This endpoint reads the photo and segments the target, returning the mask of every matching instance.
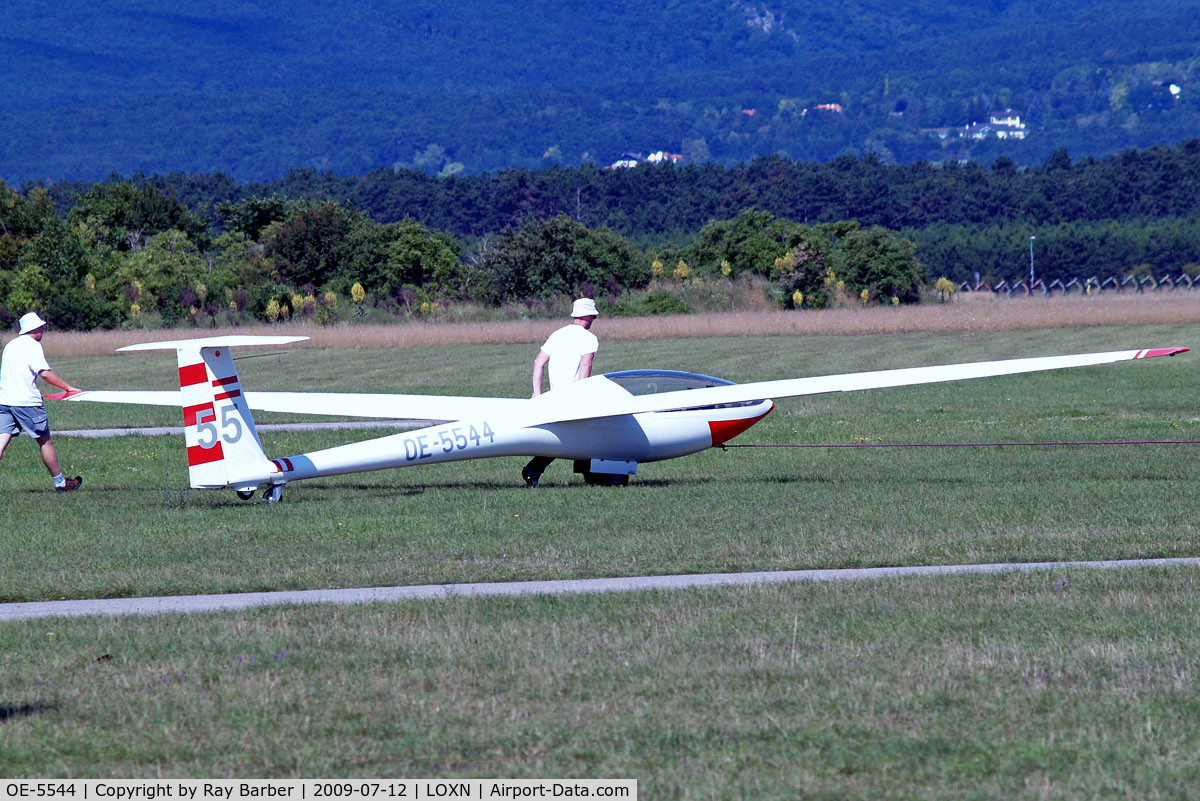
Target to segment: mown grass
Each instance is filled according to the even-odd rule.
[[[1197,778],[1197,739],[1188,723],[1196,707],[1197,575],[1181,569],[920,580],[594,597],[271,610],[189,618],[31,621],[0,626],[0,775],[377,776],[633,776],[652,798],[1185,797]],[[517,458],[357,475],[292,485],[280,505],[242,504],[229,493],[188,493],[178,437],[132,437],[100,441],[62,437],[64,463],[88,476],[83,492],[56,497],[28,442],[13,442],[0,470],[0,598],[14,600],[734,570],[1197,555],[1196,446],[1014,447],[977,449],[731,450],[643,466],[630,488],[586,488],[560,463],[536,492],[519,486]],[[1195,398],[1200,356],[941,385],[791,400],[734,443],[1200,440]],[[1173,324],[1116,328],[603,342],[598,369],[668,366],[744,380],[1028,355],[1191,344],[1191,327]],[[240,362],[248,387],[515,394],[525,391],[529,347],[458,345],[351,353],[310,350]],[[174,361],[151,356],[56,361],[75,383],[113,388],[170,385]],[[270,453],[280,456],[370,435],[361,431],[263,435]],[[59,430],[112,423],[106,407],[59,403],[50,412]]]
[[[0,772],[10,776],[314,776],[637,777],[643,798],[970,798],[1189,797],[1200,774],[1196,759],[1198,583],[1195,571],[1179,569],[971,577],[565,598],[462,600],[416,604],[274,609],[229,615],[19,622],[1,627],[0,701],[9,715],[0,725]]]

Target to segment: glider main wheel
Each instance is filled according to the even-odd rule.
[[[629,476],[624,474],[615,474],[584,472],[583,476],[586,484],[594,486],[610,486],[614,487],[627,485],[629,480]]]
[[[237,490],[236,493],[239,498],[244,501],[250,500],[254,497],[255,489],[251,489],[247,490]]]

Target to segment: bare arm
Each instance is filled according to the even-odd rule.
[[[581,379],[590,377],[593,365],[594,357],[595,353],[588,353],[581,356],[579,367],[577,373],[577,379]]]
[[[71,392],[78,391],[80,389],[59,378],[53,370],[44,370],[39,373],[40,378],[53,386]]]
[[[543,377],[545,366],[549,360],[549,356],[540,349],[534,359],[532,377],[532,397],[538,397],[542,392]]]

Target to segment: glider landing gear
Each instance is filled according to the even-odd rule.
[[[636,473],[637,463],[630,461],[593,459],[589,460],[575,460],[574,465],[575,472],[581,474],[585,483],[592,486],[608,486],[612,487],[627,486],[631,475]]]
[[[235,491],[240,500],[247,501],[253,498],[256,488],[251,488],[247,489],[239,489]]]
[[[272,484],[263,492],[262,499],[268,503],[276,503],[281,500],[284,486],[283,484]]]

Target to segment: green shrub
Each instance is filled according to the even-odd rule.
[[[83,330],[116,328],[121,320],[121,312],[117,305],[103,299],[96,294],[85,289],[73,287],[54,294],[49,298],[46,313],[46,320],[54,327],[58,329]]]
[[[665,289],[653,289],[635,293],[626,298],[616,302],[612,305],[611,314],[615,316],[646,316],[684,314],[688,313],[689,309],[683,300],[675,294]]]

